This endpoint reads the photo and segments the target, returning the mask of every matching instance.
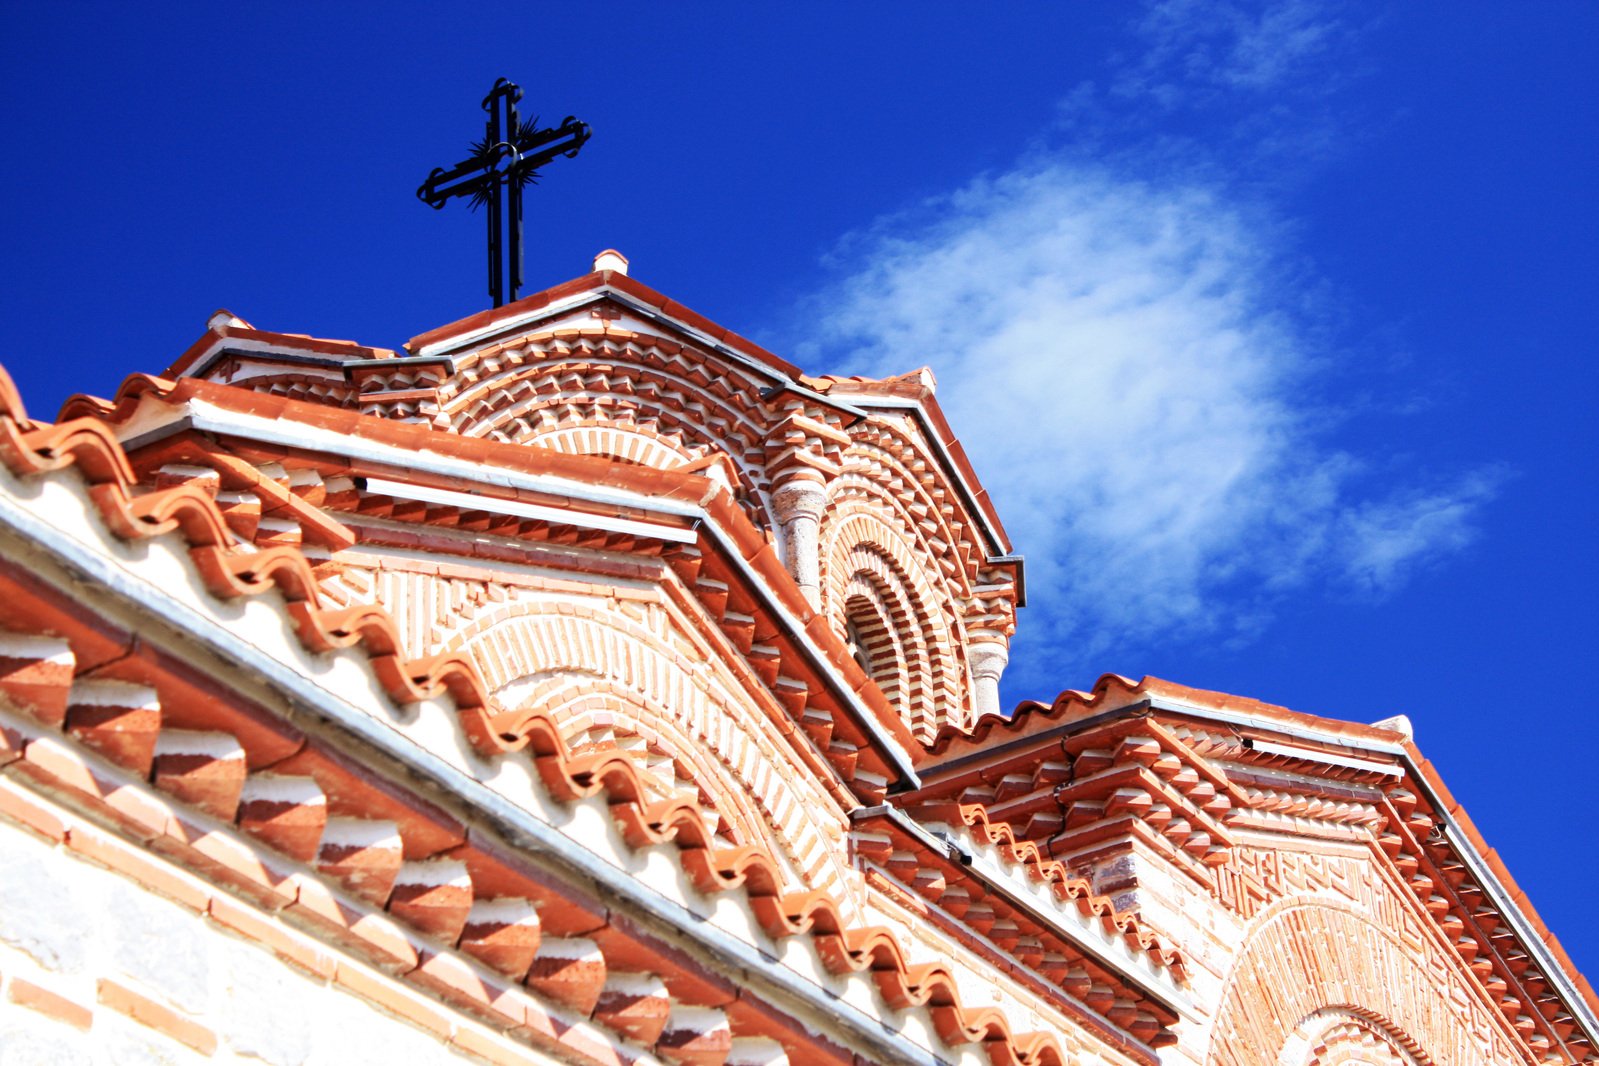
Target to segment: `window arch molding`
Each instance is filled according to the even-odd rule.
[[[965,655],[958,617],[947,611],[947,596],[942,596],[936,570],[930,575],[903,534],[884,520],[879,508],[858,500],[829,508],[822,532],[822,570],[823,606],[839,635],[847,640],[851,624],[871,637],[867,648],[871,674],[913,732],[930,740],[954,710],[962,714],[967,702]],[[877,656],[890,656],[880,664]]]

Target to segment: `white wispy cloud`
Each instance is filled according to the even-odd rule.
[[[1295,256],[1291,230],[1267,209],[1189,166],[1191,145],[1166,153],[1141,145],[1107,163],[1064,151],[1039,151],[1007,172],[987,175],[848,238],[838,249],[839,280],[809,304],[806,362],[879,376],[930,364],[939,380],[938,396],[1029,565],[1030,609],[1023,625],[1030,656],[1058,683],[1060,666],[1086,666],[1102,649],[1155,635],[1237,639],[1258,631],[1282,596],[1316,582],[1335,595],[1382,596],[1471,541],[1477,512],[1494,491],[1490,472],[1395,481],[1385,458],[1329,445],[1325,428],[1340,416],[1321,386],[1333,360],[1315,304],[1320,289]],[[1192,79],[1257,86],[1289,76],[1279,67],[1296,55],[1318,57],[1333,31],[1301,0],[1237,22],[1226,41],[1206,29],[1202,51],[1184,35],[1181,3],[1160,4],[1146,17],[1147,61],[1138,66],[1146,89]]]
[[[1129,64],[1115,80],[1115,91],[1122,95],[1149,95],[1165,106],[1192,105],[1198,89],[1276,91],[1292,79],[1299,89],[1325,90],[1334,64],[1327,63],[1350,32],[1320,0],[1287,0],[1266,4],[1247,4],[1202,0],[1162,0],[1147,7],[1136,26],[1144,49],[1136,62]],[[1320,77],[1307,81],[1310,72]]]

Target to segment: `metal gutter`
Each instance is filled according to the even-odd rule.
[[[377,477],[356,477],[356,485],[366,492],[414,501],[488,512],[681,543],[691,543],[698,539],[693,529],[612,517],[457,491],[414,485]]]
[[[1354,743],[1344,734],[1332,734],[1309,727],[1297,726],[1275,719],[1212,708],[1163,696],[1147,696],[1134,702],[1057,725],[1045,730],[928,767],[924,772],[930,782],[977,765],[1000,761],[1017,751],[1117,719],[1142,714],[1152,709],[1199,716],[1228,724],[1275,731],[1299,739],[1402,756],[1406,754],[1402,745],[1373,740]],[[1256,750],[1374,772],[1392,772],[1386,766],[1361,760],[1341,760],[1337,755],[1256,742]]]
[[[599,487],[586,482],[546,475],[537,475],[384,444],[301,423],[233,412],[199,399],[190,399],[185,414],[165,425],[146,431],[123,442],[125,448],[135,448],[183,428],[247,438],[301,450],[312,449],[409,471],[415,471],[503,488],[548,493],[599,504],[665,513],[687,518],[703,516],[703,510],[696,504]]]
[[[1270,755],[1276,755],[1371,773],[1401,777],[1405,770],[1391,764],[1340,756],[1256,740],[1245,740],[1245,747],[1253,751]]]

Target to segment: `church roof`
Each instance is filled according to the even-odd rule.
[[[735,360],[768,379],[770,387],[796,390],[834,406],[847,417],[856,417],[861,406],[908,404],[925,421],[960,490],[968,495],[989,536],[992,554],[1005,555],[1011,547],[997,512],[935,398],[931,373],[924,370],[885,379],[812,377],[775,354],[620,271],[602,268],[496,308],[482,311],[409,339],[402,353],[346,341],[259,330],[223,310],[212,316],[205,334],[163,373],[169,378],[203,375],[224,352],[246,353],[268,359],[293,362],[321,361],[324,365],[384,372],[437,360],[456,373],[464,360],[480,358],[497,345],[538,334],[541,325],[606,300],[643,316],[655,327]],[[631,339],[635,331],[606,323],[600,331],[620,340]],[[577,336],[571,323],[563,320],[554,337]]]
[[[10,609],[0,636],[0,768],[0,812],[226,925],[273,937],[279,955],[306,961],[329,941],[400,979],[345,983],[459,1035],[439,1003],[563,1054],[724,1066],[736,1039],[789,1050],[795,1061],[895,1060],[973,1044],[998,1062],[1065,1063],[1096,1054],[1124,1064],[1267,1040],[1259,999],[1217,1000],[1245,948],[1226,940],[1313,904],[1389,920],[1382,943],[1402,942],[1448,985],[1443,999],[1393,1003],[1442,1057],[1453,1047],[1528,1061],[1591,1061],[1599,1031],[1596,996],[1399,720],[1363,726],[1152,678],[1103,677],[1092,689],[985,714],[1021,590],[1017,562],[921,371],[884,379],[813,377],[612,269],[415,337],[404,353],[257,329],[223,311],[165,378],[133,375],[110,400],[74,396],[55,425],[31,419],[0,372],[0,590]],[[1311,968],[1343,965],[1312,954],[1362,934],[1352,925],[1299,946]],[[796,545],[807,516],[820,583],[806,587]],[[805,511],[782,494],[829,483],[829,508]],[[187,879],[165,880],[140,847],[178,863]],[[16,782],[68,803],[65,816]],[[563,1028],[570,1010],[599,1028]],[[777,1007],[742,996],[747,980]]]
[[[224,600],[268,594],[307,651],[326,654],[353,647],[365,653],[374,681],[399,706],[440,699],[453,704],[470,745],[483,756],[527,753],[554,799],[570,801],[602,794],[635,847],[674,842],[690,880],[704,894],[744,888],[757,922],[770,937],[812,936],[828,969],[841,973],[869,971],[886,1000],[898,1009],[933,1008],[942,1039],[1007,1047],[1018,1061],[1067,1063],[1067,1055],[1049,1032],[1017,1033],[1001,1011],[963,1003],[956,978],[943,966],[913,963],[891,931],[853,925],[826,891],[781,896],[785,875],[759,848],[719,846],[697,811],[678,802],[645,804],[649,792],[629,759],[572,755],[554,725],[534,714],[517,716],[514,736],[471,659],[456,654],[405,660],[396,623],[380,605],[337,610],[319,603],[314,560],[291,543],[252,548],[237,544],[228,515],[191,480],[159,487],[145,485],[110,426],[116,419],[137,435],[142,402],[218,399],[222,388],[198,381],[175,383],[142,376],[128,380],[113,403],[76,397],[59,425],[29,419],[9,379],[0,371],[0,458],[14,475],[72,485],[71,470],[88,482],[87,502],[116,536],[133,540],[180,537],[188,543],[197,575],[211,595]],[[311,901],[313,886],[273,867],[226,858],[198,827],[172,815],[158,814],[143,832],[167,852],[259,898],[298,891],[293,907],[320,909],[359,950],[411,970],[414,979],[477,1011],[493,999],[503,1010],[507,989],[485,990],[478,980],[465,983],[414,938],[440,934],[437,913],[427,905],[408,909],[397,894],[388,909],[406,928],[391,931],[345,906]],[[317,781],[315,795],[338,790],[346,815],[402,824],[407,846],[426,854],[461,834],[458,826],[423,803],[348,778],[337,757],[313,755],[296,729],[232,712],[221,700],[190,704],[181,721],[184,730],[221,738],[288,774],[291,753]],[[20,760],[29,774],[72,793],[93,812],[116,823],[138,816],[126,788],[47,735],[4,730],[0,761]],[[1058,895],[1160,966],[1178,965],[1177,956],[1159,938],[1078,879],[1059,879]],[[355,425],[359,417],[268,396],[232,395],[237,406],[267,418],[299,415],[314,424],[380,438],[428,433],[415,427]],[[66,726],[71,668],[42,683],[38,668],[0,690],[46,725]],[[134,746],[80,730],[92,747],[148,777],[159,743],[153,731],[165,728],[158,715],[148,739]],[[473,880],[509,879],[519,892],[536,892],[526,872],[504,871],[504,854],[464,852],[457,845],[454,861],[473,871]],[[627,484],[691,498],[705,481],[628,471]],[[558,1032],[534,1004],[513,996],[519,1027]],[[7,647],[4,654],[34,666],[60,659],[52,642],[43,653]],[[311,858],[294,837],[265,828],[266,839],[294,857]],[[138,859],[109,842],[99,853],[119,869],[138,868]],[[1156,1011],[1144,1038],[1158,1037],[1159,1018],[1173,1017],[1158,997],[1143,1006]],[[43,608],[53,630],[76,631],[71,616]],[[290,954],[311,952],[313,944],[290,936],[277,949]],[[49,814],[27,807],[15,813],[49,829]],[[247,822],[236,786],[229,807]],[[528,455],[525,466],[571,458]],[[84,846],[101,839],[85,827]],[[187,793],[203,807],[206,793]]]

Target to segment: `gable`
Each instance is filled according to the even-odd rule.
[[[409,355],[260,331],[226,315],[214,319],[211,334],[173,367],[180,373],[434,428],[458,436],[607,458],[632,466],[701,474],[728,489],[748,520],[774,545],[808,602],[828,615],[839,638],[869,630],[874,642],[854,649],[906,728],[924,741],[994,710],[1020,595],[1020,564],[937,407],[927,371],[883,381],[807,377],[789,364],[615,271],[606,270],[412,340]]]
[[[1083,878],[1181,950],[1209,1022],[1180,1031],[1180,1042],[1198,1062],[1330,1062],[1357,1045],[1392,1062],[1501,1062],[1581,1061],[1592,1054],[1593,1004],[1562,960],[1482,855],[1486,851],[1403,732],[1313,718],[1258,703],[1159,682],[1106,676],[1091,693],[1065,692],[1053,706],[1033,705],[1009,720],[989,720],[973,735],[940,737],[941,760],[923,767],[923,787],[904,798],[909,811],[1010,838]]]

